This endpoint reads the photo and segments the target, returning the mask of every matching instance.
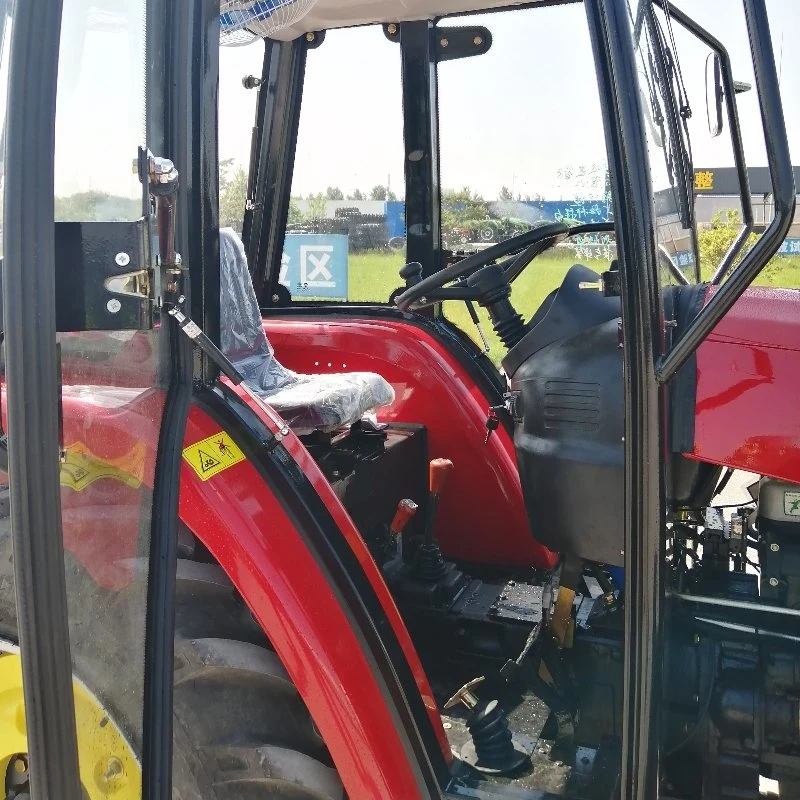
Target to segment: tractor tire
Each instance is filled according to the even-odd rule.
[[[345,792],[322,740],[288,674],[222,569],[217,564],[180,559],[177,572],[173,726],[173,800],[341,800]],[[78,675],[111,711],[121,731],[132,730],[125,717],[140,718],[141,708],[114,701],[127,692],[115,680],[125,674],[122,650],[99,643],[91,652],[106,654],[103,673]],[[0,638],[16,643],[17,632],[7,488],[0,491]],[[87,582],[80,601],[114,605],[114,598],[106,595],[67,555],[66,570],[80,571]],[[110,639],[115,632],[103,626],[91,632],[93,639]],[[97,673],[97,664],[82,671],[80,656],[75,657],[77,673]],[[71,636],[78,654],[85,643],[74,640],[79,631],[71,626]],[[131,736],[134,749],[141,745]],[[75,586],[73,571],[69,586]]]

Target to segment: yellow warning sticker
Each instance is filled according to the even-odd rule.
[[[141,442],[137,443],[130,452],[118,458],[104,459],[94,454],[83,441],[77,441],[66,448],[60,471],[60,485],[78,492],[83,491],[88,486],[102,478],[115,480],[137,490],[141,485],[144,477],[144,465],[147,447]]]
[[[201,480],[206,481],[231,466],[244,460],[245,456],[226,433],[220,431],[219,433],[208,437],[182,450],[183,457],[192,468]]]

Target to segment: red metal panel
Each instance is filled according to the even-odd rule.
[[[274,646],[315,719],[351,797],[418,798],[415,764],[402,757],[404,749],[368,658],[334,592],[285,511],[250,462],[242,461],[203,482],[184,460],[181,475],[180,518],[221,564]],[[156,442],[150,419],[163,393],[113,387],[67,386],[64,395],[65,445],[69,454],[76,445],[81,458],[75,461],[71,486],[63,487],[65,547],[80,561],[99,585],[116,591],[129,583],[136,564],[140,502],[138,486],[152,486]],[[350,517],[302,443],[291,433],[282,442],[299,464],[349,543],[380,601],[407,660],[447,762],[453,759],[432,691],[412,641],[378,569]],[[220,432],[219,424],[194,407],[190,411],[184,447]],[[83,512],[80,536],[71,535],[70,516],[73,503]],[[89,427],[77,425],[78,413],[87,402],[96,410]],[[275,425],[251,402],[251,407],[274,433]]]
[[[419,798],[414,764],[403,756],[404,748],[369,661],[332,588],[283,507],[248,461],[242,461],[204,482],[184,462],[181,478],[180,513],[182,521],[197,535],[226,571],[270,640],[305,701],[329,749],[350,798]],[[360,536],[320,471],[293,433],[282,440],[313,484],[353,548],[381,602],[407,656],[446,757],[451,757],[430,687],[407,632],[384,583]],[[219,431],[219,425],[195,407],[191,408],[185,443],[197,442]],[[274,425],[262,414],[263,421],[274,431]]]
[[[496,431],[484,447],[488,401],[465,369],[441,343],[422,328],[401,321],[369,319],[349,320],[314,320],[269,319],[264,327],[280,361],[290,368],[304,373],[329,373],[347,371],[370,371],[379,373],[395,387],[396,401],[378,414],[380,420],[421,423],[427,426],[431,457],[450,457],[456,468],[441,499],[436,532],[445,553],[450,557],[485,564],[549,568],[555,565],[557,556],[532,538],[522,496],[513,442],[502,428]]]
[[[697,390],[695,444],[691,457],[800,483],[800,326],[800,291],[770,287],[750,287],[699,348],[697,355]]]

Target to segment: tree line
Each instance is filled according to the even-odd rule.
[[[98,191],[86,191],[55,198],[56,219],[76,221],[135,219],[140,213],[142,201]],[[327,201],[395,201],[400,199],[388,186],[374,185],[368,193],[358,190],[345,194],[339,186],[328,186],[325,191],[291,196],[288,219],[289,225],[296,225],[305,221],[325,218]],[[232,226],[240,230],[244,213],[247,188],[247,176],[244,169],[230,159],[220,162],[219,195],[220,227]],[[466,187],[456,190],[442,189],[442,221],[445,226],[455,226],[462,222],[491,216],[490,203],[496,202]],[[508,187],[502,186],[496,200],[502,201],[519,201],[542,200],[540,196],[514,195]],[[305,201],[305,212],[301,211],[298,201]]]

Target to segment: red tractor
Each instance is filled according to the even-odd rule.
[[[784,240],[794,214],[795,190],[764,0],[743,0],[776,216],[754,245],[745,248],[753,224],[730,58],[722,42],[666,0],[585,0],[580,6],[601,99],[614,222],[580,225],[544,224],[459,259],[441,250],[437,78],[441,61],[483,56],[492,44],[491,28],[447,16],[515,5],[485,0],[262,2],[100,0],[3,4],[4,157],[2,457],[9,481],[0,536],[0,779],[6,800],[191,799],[404,800],[445,797],[717,800],[760,797],[769,785],[788,798],[800,790],[800,422],[797,410],[800,293],[750,285]],[[407,253],[390,301],[371,305],[294,301],[280,274],[305,70],[328,29],[370,24],[399,49],[403,93]],[[725,119],[742,183],[743,228],[710,282],[676,268],[658,241],[652,175],[666,163],[680,223],[696,240],[688,102],[674,28],[709,50],[708,118],[717,134]],[[267,36],[242,236],[218,226],[218,84],[220,37]],[[511,285],[570,236],[614,233],[618,256],[601,273],[575,264],[532,314],[519,313]],[[446,315],[448,300],[482,307],[505,351],[500,370]],[[134,166],[142,200],[104,216],[100,184],[125,192]],[[729,507],[722,494],[736,469],[756,473],[751,493]],[[60,185],[85,189],[96,213],[88,221],[61,199]],[[108,89],[99,97],[80,89],[87,78]],[[529,4],[534,19],[554,3]],[[306,266],[323,273],[324,252]]]

